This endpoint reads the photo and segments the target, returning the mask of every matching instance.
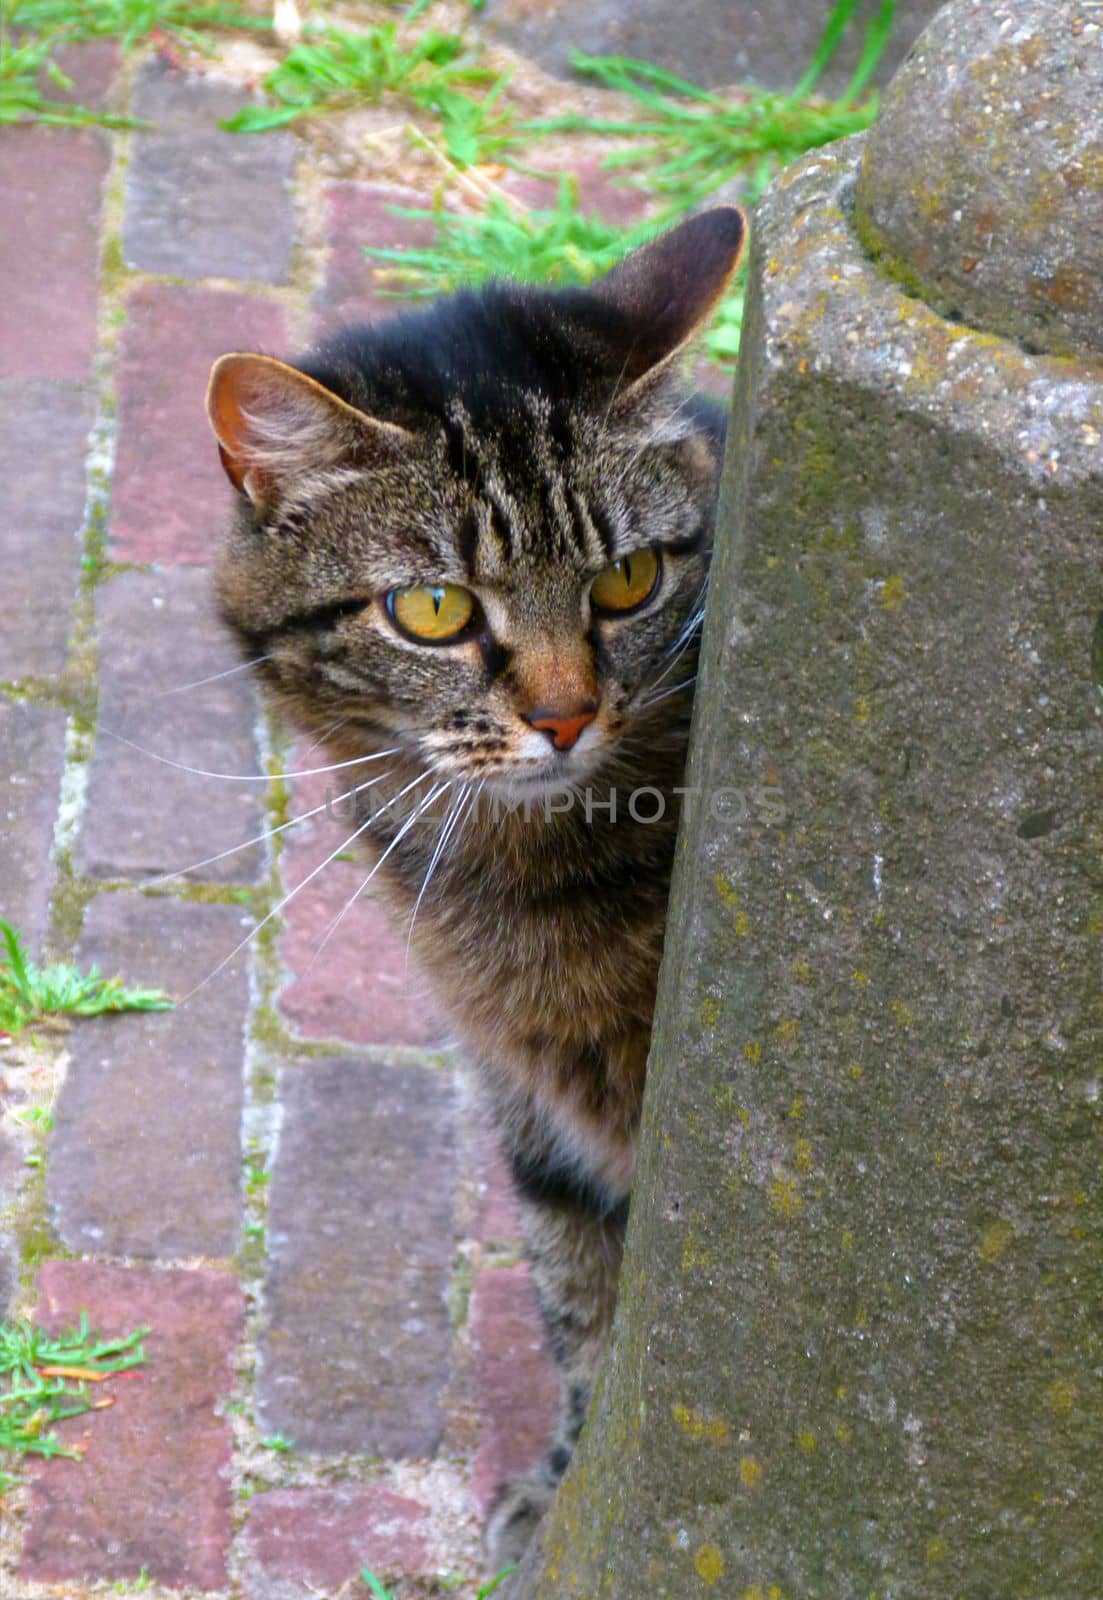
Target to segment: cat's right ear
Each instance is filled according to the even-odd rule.
[[[412,436],[403,428],[368,417],[295,368],[268,356],[236,353],[221,356],[212,369],[207,395],[208,417],[217,440],[222,463],[232,483],[260,509],[270,505],[283,484],[309,470],[399,452],[408,447]]]
[[[722,206],[694,214],[631,253],[592,286],[591,293],[619,314],[619,333],[613,335],[618,384],[633,385],[661,369],[706,325],[728,288],[740,263],[747,235],[746,218],[737,206]]]

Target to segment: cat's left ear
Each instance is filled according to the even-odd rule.
[[[620,364],[620,383],[632,384],[660,368],[683,348],[710,318],[731,282],[743,254],[747,230],[745,216],[737,207],[727,205],[696,214],[632,253],[594,285],[591,292],[620,313],[618,343],[626,346],[613,354]]]
[[[233,485],[244,491],[259,509],[271,503],[283,485],[303,473],[350,460],[376,459],[408,449],[413,437],[401,427],[366,416],[299,370],[269,356],[235,353],[221,357],[212,369],[207,396],[208,417],[218,442],[221,461]]]

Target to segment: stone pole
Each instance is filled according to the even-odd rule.
[[[780,177],[760,207],[688,782],[700,791],[684,822],[651,1061],[642,1149],[614,1340],[578,1455],[542,1536],[509,1590],[519,1600],[1057,1600],[1099,1600],[1103,1587],[1103,16],[1097,5],[957,1],[937,16],[892,85],[872,135],[813,155]]]

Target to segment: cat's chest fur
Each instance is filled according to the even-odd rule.
[[[631,1184],[677,819],[675,785],[682,777],[677,751],[667,751],[665,790],[650,782],[647,804],[636,807],[636,790],[597,783],[572,799],[569,811],[505,809],[491,796],[468,822],[461,852],[432,862],[441,824],[430,818],[389,849],[401,824],[379,825],[366,834],[365,854],[382,865],[377,880],[399,929],[410,929],[411,946],[468,1051],[477,1057],[502,1115],[540,1116],[563,1157],[613,1196],[624,1196]],[[656,793],[663,794],[662,815],[656,818]]]

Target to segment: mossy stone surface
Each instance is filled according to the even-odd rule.
[[[1013,338],[1027,349],[1077,355],[1103,365],[1103,12],[1094,6],[1039,0],[1010,0],[980,4],[959,0],[936,15],[885,93],[879,118],[867,143],[857,190],[857,222],[866,246],[893,274],[915,285],[929,304],[974,326]]]
[[[1103,928],[1103,708],[1091,648],[1102,600],[1103,388],[1081,365],[943,321],[870,263],[853,230],[849,203],[861,143],[811,155],[780,178],[759,208],[687,783],[699,790],[680,839],[617,1326],[582,1445],[540,1541],[513,1580],[511,1600],[675,1600],[854,1596],[917,1600],[1051,1594],[1095,1600],[1103,1567],[1103,1334],[1098,1315],[1103,1266],[1103,1001],[1099,985]],[[707,797],[729,789],[781,791],[773,809],[712,806]]]

